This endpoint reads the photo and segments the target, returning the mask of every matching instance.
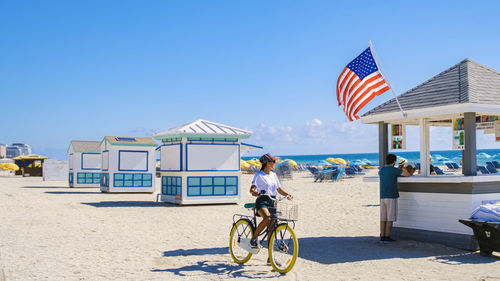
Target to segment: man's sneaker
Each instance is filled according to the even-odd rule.
[[[384,241],[387,242],[393,242],[397,241],[391,238],[392,237],[386,236],[388,237],[384,237]]]
[[[258,239],[256,238],[252,238],[250,241],[250,246],[253,248],[259,248],[258,243]]]
[[[380,240],[379,244],[380,243],[385,244],[385,243],[386,239],[385,241],[386,237],[382,237],[381,235]]]

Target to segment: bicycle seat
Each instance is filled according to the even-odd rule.
[[[255,207],[255,203],[247,203],[243,206],[246,208],[251,209],[249,208],[254,208]]]

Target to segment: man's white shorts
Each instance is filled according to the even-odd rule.
[[[384,198],[380,199],[380,221],[396,221],[397,219],[397,198]]]

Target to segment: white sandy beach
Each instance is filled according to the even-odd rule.
[[[179,206],[156,202],[153,194],[103,194],[96,188],[69,189],[66,182],[44,182],[39,178],[0,178],[0,280],[215,280],[238,279],[323,280],[500,280],[500,254],[495,252],[492,258],[481,257],[478,252],[469,252],[434,244],[411,241],[398,241],[392,244],[379,244],[378,183],[364,183],[361,176],[334,183],[314,183],[307,173],[296,173],[293,180],[282,181],[283,187],[295,196],[300,206],[300,219],[295,230],[299,240],[299,258],[293,270],[286,275],[275,274],[266,263],[267,251],[262,251],[243,266],[235,264],[228,253],[228,237],[234,213],[246,212],[242,204],[234,205]],[[242,175],[243,202],[254,201],[247,192],[252,175]]]

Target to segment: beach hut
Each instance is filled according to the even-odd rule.
[[[191,123],[179,126],[153,135],[155,139],[163,141],[159,149],[161,157],[161,201],[184,205],[191,204],[202,204],[235,203],[240,201],[241,197],[240,174],[240,156],[241,140],[251,136],[252,132],[205,120],[198,120]]]
[[[42,169],[42,176],[44,181],[67,181],[69,172],[68,166],[68,162],[66,161],[60,161],[53,159],[48,159],[43,162]]]
[[[383,166],[390,145],[388,125],[415,125],[420,127],[420,157],[421,175],[398,179],[398,186],[400,193],[398,219],[393,228],[391,236],[398,238],[442,243],[449,246],[473,250],[478,248],[471,229],[459,223],[458,219],[467,218],[476,207],[488,200],[500,200],[500,178],[498,174],[478,176],[476,166],[476,130],[482,129],[486,133],[498,134],[500,110],[500,73],[492,69],[470,60],[466,59],[414,88],[402,94],[398,98],[406,115],[401,114],[395,98],[369,111],[361,117],[363,123],[379,125],[379,161]],[[449,127],[452,131],[450,142],[453,149],[462,150],[463,160],[462,174],[457,174],[434,176],[430,174],[430,165],[429,161],[430,151],[429,143],[431,126]]]
[[[68,151],[68,165],[69,169],[68,180],[70,187],[100,187],[100,173],[101,163],[99,141],[71,141]]]
[[[158,144],[150,137],[129,137],[107,136],[99,143],[102,162],[101,163],[100,188],[102,192],[107,192],[111,193],[115,192],[122,193],[132,192],[135,193],[140,192],[153,193],[155,190],[155,176],[156,170],[155,149]]]

